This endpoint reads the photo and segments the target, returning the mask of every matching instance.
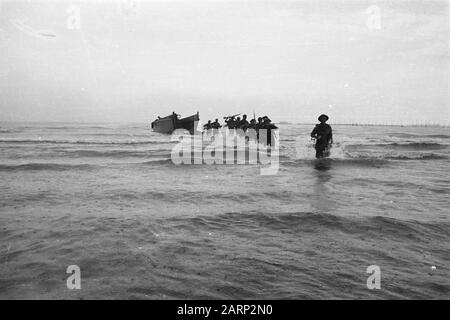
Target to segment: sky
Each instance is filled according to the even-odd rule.
[[[188,1],[143,1],[125,0],[81,1],[0,1],[0,121],[121,122],[148,122],[175,111],[185,117],[199,111],[203,121],[241,112],[254,116],[269,115],[273,120],[308,123],[315,122],[319,113],[330,115],[330,123],[418,124],[427,123],[450,124],[449,45],[449,1],[352,1],[348,0],[274,1]]]

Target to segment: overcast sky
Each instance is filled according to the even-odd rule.
[[[0,120],[15,121],[151,121],[158,115],[163,116],[174,111],[186,116],[199,111],[202,120],[240,112],[259,115],[266,114],[277,121],[314,122],[320,113],[328,113],[333,123],[449,123],[449,8],[447,1],[262,1],[109,1],[0,1]]]

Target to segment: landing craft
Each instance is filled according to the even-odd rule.
[[[174,112],[172,114],[163,118],[159,117],[151,123],[151,128],[156,132],[164,133],[166,134],[170,134],[177,129],[184,129],[189,130],[190,134],[194,134],[195,127],[195,123],[199,121],[199,112],[193,115],[185,118],[180,119],[180,115],[179,115]]]

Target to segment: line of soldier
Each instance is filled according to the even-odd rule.
[[[267,116],[259,117],[257,121],[251,118],[250,123],[247,119],[247,114],[243,114],[242,119],[238,116],[234,116],[224,117],[225,121],[225,126],[231,129],[242,129],[245,133],[249,129],[253,129],[256,134],[256,139],[259,140],[259,129],[267,129],[267,144],[271,146],[272,138],[272,129],[279,129],[276,125],[272,123],[271,119]],[[222,127],[217,118],[214,123],[210,120],[203,126],[205,130],[218,129]]]
[[[245,131],[248,129],[256,129],[254,130],[263,129],[278,129],[271,121],[271,119],[266,116],[258,118],[258,122],[256,119],[251,119],[250,122],[247,120],[247,116],[245,113],[242,118],[242,119],[238,116],[234,116],[224,117],[225,121],[225,126],[231,129],[241,129]],[[214,129],[218,129],[222,127],[222,126],[216,118],[214,122],[209,121],[203,126],[205,130]]]
[[[219,129],[223,126],[219,123],[218,119],[214,119],[216,120],[213,122],[210,121],[212,120],[208,120],[208,122],[202,127],[206,130],[215,129]]]

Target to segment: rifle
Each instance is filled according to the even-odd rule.
[[[230,116],[223,117],[225,118],[223,119],[227,119],[239,116],[240,115],[242,114],[240,113]]]

